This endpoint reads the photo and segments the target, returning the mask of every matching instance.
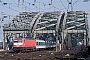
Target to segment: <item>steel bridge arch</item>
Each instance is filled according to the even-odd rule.
[[[6,36],[10,37],[8,38],[12,40],[14,37],[21,37],[19,36],[28,37],[26,36],[32,37],[36,39],[42,39],[48,41],[56,41],[56,34],[58,37],[57,36],[58,40],[60,40],[59,37],[60,36],[62,35],[58,34],[59,33],[63,30],[60,29],[62,29],[61,24],[62,26],[62,22],[64,18],[64,14],[65,16],[64,12],[58,11],[54,11],[56,12],[24,12],[20,13],[13,18],[9,23],[4,25],[4,30],[3,28],[4,32],[4,42],[7,41],[6,38]]]
[[[11,38],[11,40],[15,37],[21,37],[19,36],[28,37],[32,37],[36,39],[39,39],[44,40],[48,42],[52,41],[56,42],[56,49],[57,51],[63,49],[70,48],[74,46],[75,46],[77,45],[73,45],[72,42],[73,40],[78,41],[76,38],[78,38],[79,40],[79,38],[83,40],[80,43],[83,41],[84,46],[88,45],[87,44],[88,38],[87,31],[88,33],[88,27],[87,27],[88,25],[86,21],[87,21],[87,13],[84,11],[75,11],[65,12],[59,11],[55,11],[53,12],[24,12],[20,13],[13,18],[9,23],[4,25],[4,42],[6,41],[6,37],[8,34],[9,41]],[[82,36],[83,31],[84,33]],[[60,45],[61,43],[61,47]]]

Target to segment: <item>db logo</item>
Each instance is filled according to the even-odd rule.
[[[17,47],[19,47],[19,44],[17,44]]]

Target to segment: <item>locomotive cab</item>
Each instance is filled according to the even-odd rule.
[[[20,47],[18,46],[22,46],[23,42],[22,40],[14,40],[13,43],[13,48],[15,46]]]
[[[36,48],[36,44],[34,39],[24,38],[16,38],[14,39],[13,40],[13,50],[16,50],[14,51],[19,50],[21,51],[22,50],[28,50],[35,49]]]

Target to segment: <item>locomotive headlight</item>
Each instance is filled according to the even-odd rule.
[[[14,43],[14,45],[18,45],[16,46],[22,45],[22,43]]]

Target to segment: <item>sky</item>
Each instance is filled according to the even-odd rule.
[[[71,3],[70,5],[69,3],[71,0],[0,0],[1,1],[0,4],[0,18],[1,20],[3,16],[6,15],[7,17],[8,18],[4,18],[3,21],[0,21],[1,26],[2,25],[6,23],[7,23],[18,14],[19,14],[19,13],[24,11],[25,12],[33,12],[46,11],[44,12],[51,11],[65,11],[63,12],[71,11]],[[86,2],[83,1],[85,0],[72,0],[72,4],[73,9],[72,10],[75,11],[85,11],[89,13],[88,18],[88,23],[90,29],[90,11],[89,5],[90,7],[90,1]],[[89,31],[89,36],[90,34],[90,30]],[[53,5],[50,5],[51,4]]]

